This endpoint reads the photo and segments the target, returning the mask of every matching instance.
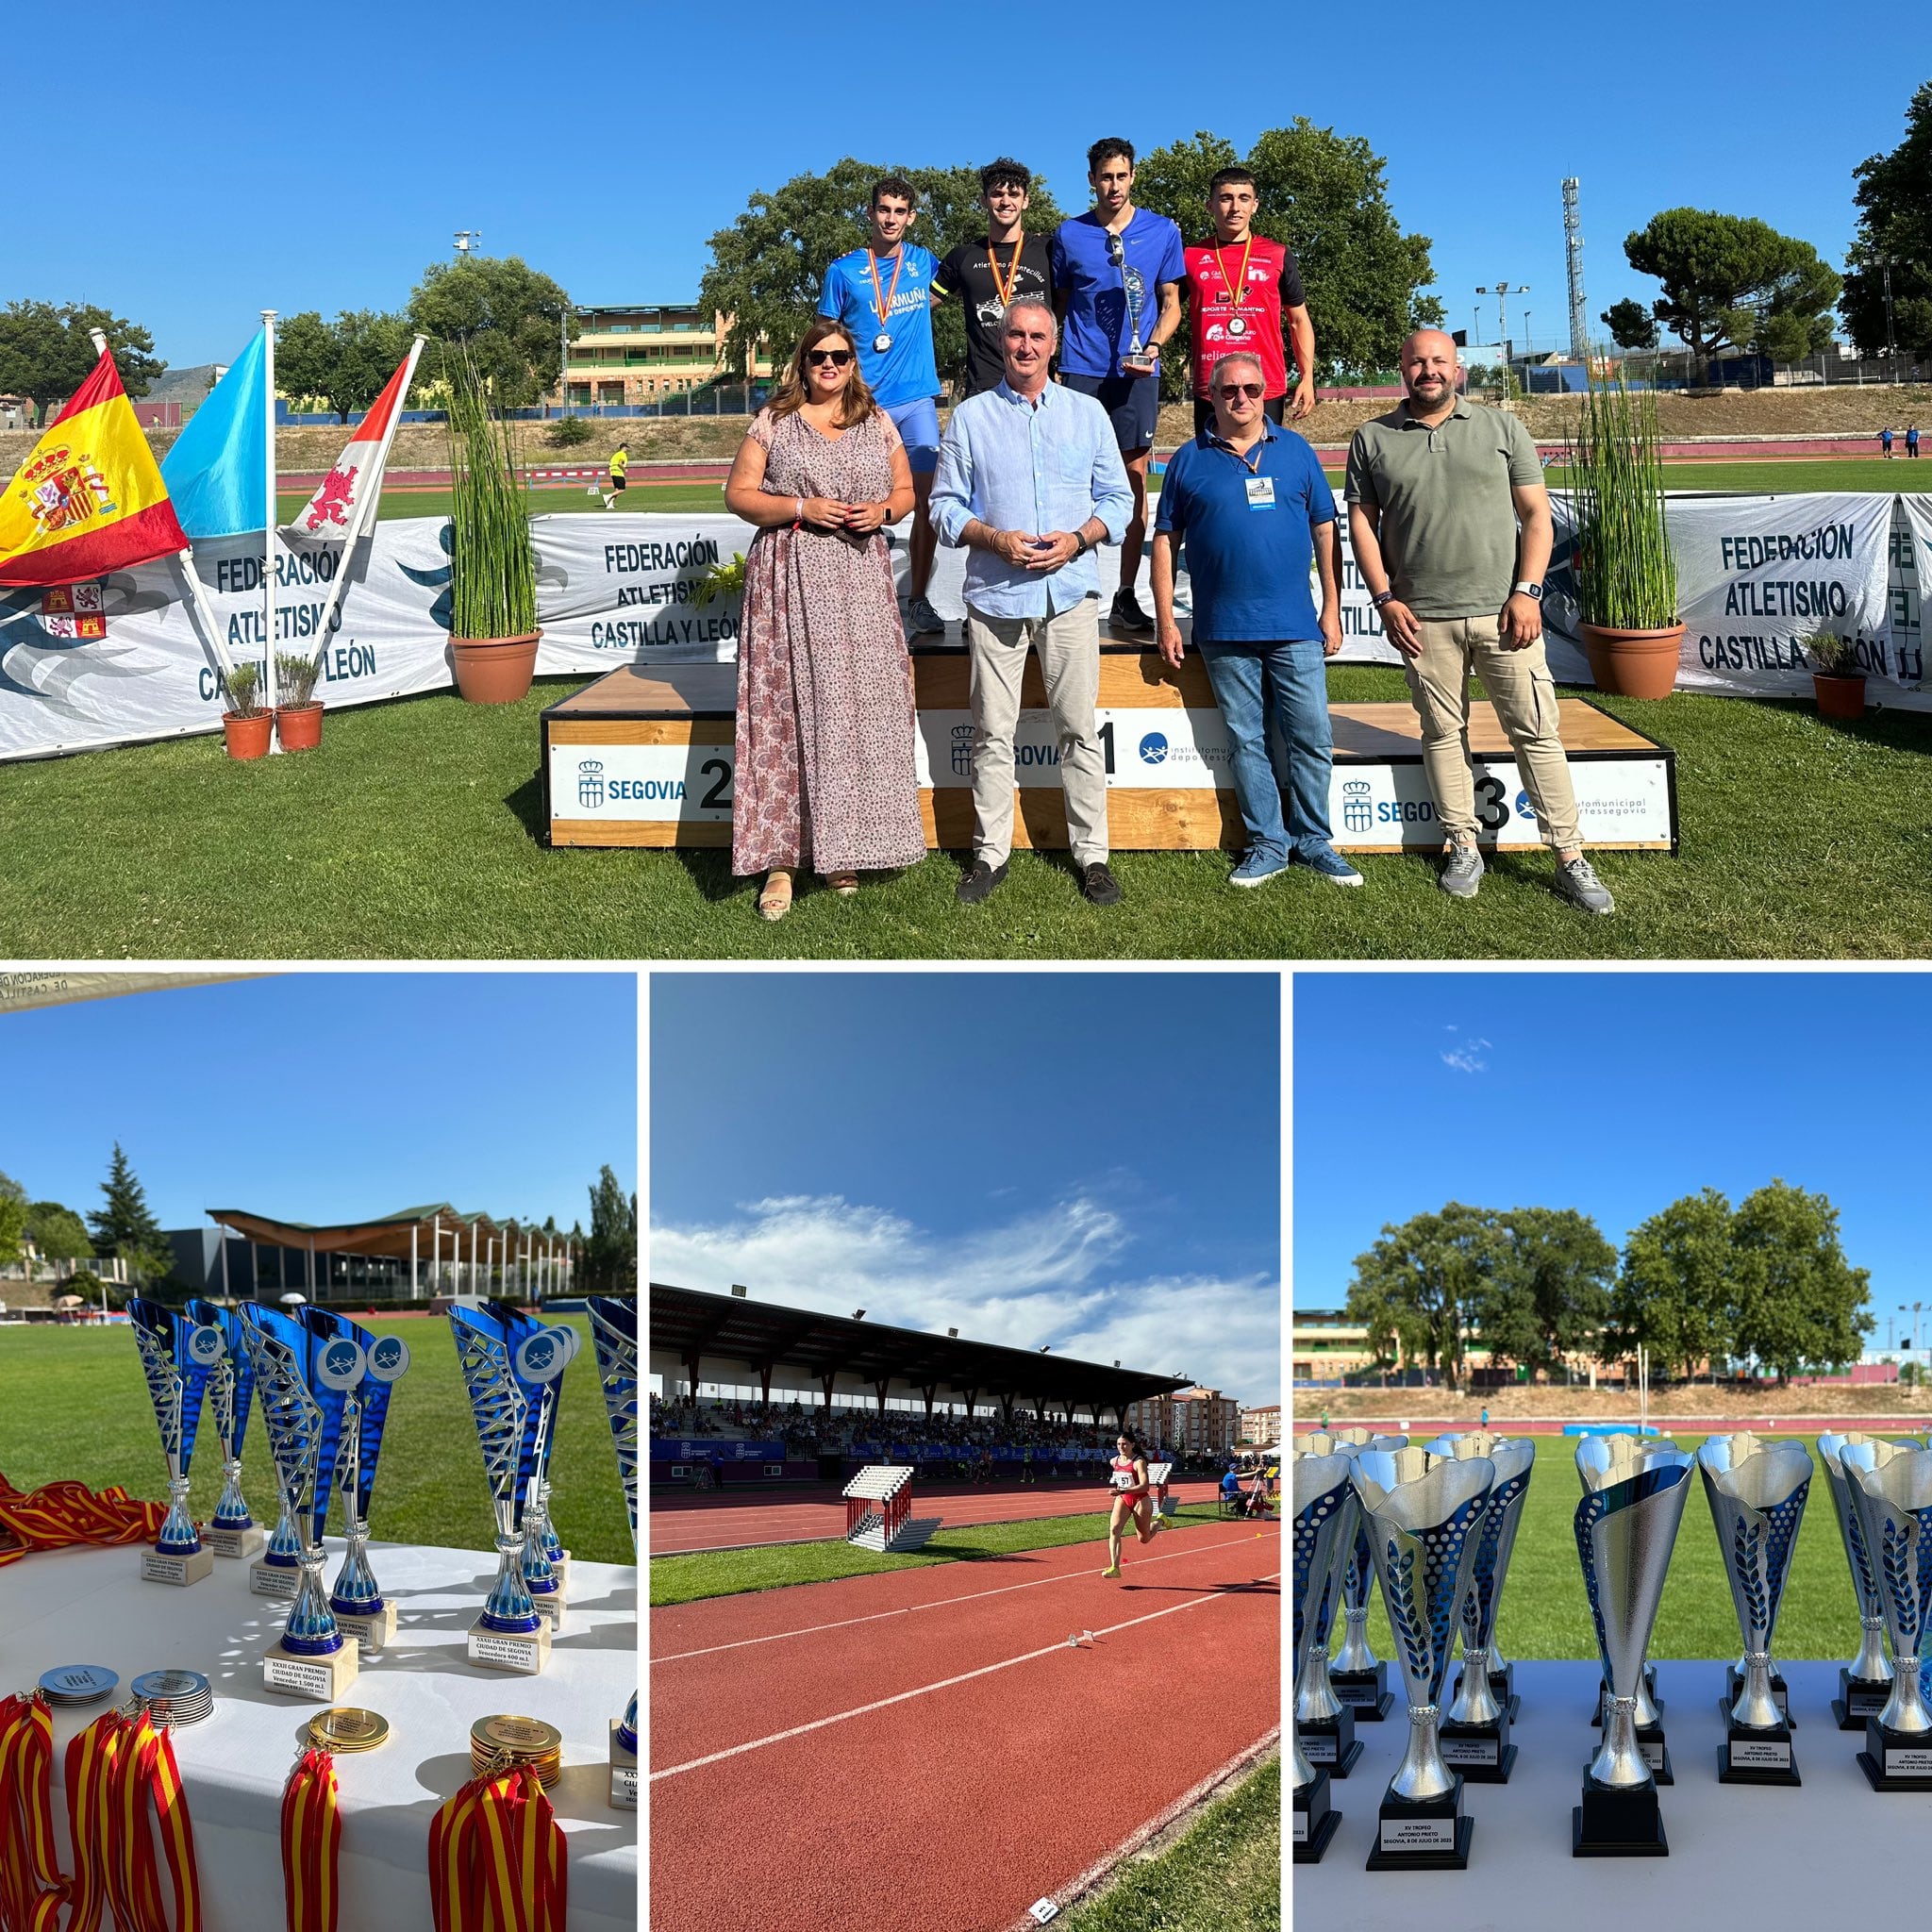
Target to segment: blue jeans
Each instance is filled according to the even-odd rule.
[[[1328,808],[1332,746],[1322,642],[1315,640],[1268,642],[1203,642],[1199,648],[1231,739],[1233,785],[1253,852],[1285,859],[1295,854],[1309,856],[1331,846]],[[1268,739],[1271,717],[1286,753],[1286,771],[1278,776]],[[1286,824],[1283,813],[1283,791],[1289,800]]]

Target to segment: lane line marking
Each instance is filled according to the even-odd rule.
[[[886,1618],[909,1615],[921,1610],[946,1607],[1000,1594],[1072,1580],[1092,1574],[1085,1568],[1015,1584],[965,1593],[888,1610],[721,1643],[691,1651],[650,1657],[651,1668],[766,1642],[839,1629]],[[1253,1538],[1230,1538],[1194,1548],[1175,1550],[1160,1557],[1141,1559],[1136,1569],[1234,1545]]]
[[[1064,1640],[1024,1654],[840,1712],[801,1724],[758,1739],[713,1752],[689,1761],[650,1773],[651,1783],[695,1770],[1028,1662],[1066,1651]],[[1278,1571],[1255,1579],[1252,1583],[1200,1597],[1137,1617],[1091,1633],[1096,1637],[1108,1636],[1184,1611],[1250,1594],[1261,1585],[1280,1580]]]

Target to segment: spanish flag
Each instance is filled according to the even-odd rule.
[[[150,449],[135,417],[110,354],[105,347],[94,369],[55,419],[0,496],[0,586],[57,587],[77,582],[185,550],[189,546]]]

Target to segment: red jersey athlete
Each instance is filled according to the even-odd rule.
[[[1144,1543],[1169,1525],[1156,1509],[1145,1456],[1135,1439],[1123,1433],[1117,1440],[1117,1453],[1110,1465],[1110,1483],[1114,1492],[1108,1527],[1109,1567],[1102,1573],[1104,1577],[1118,1577],[1121,1574],[1121,1554],[1124,1525],[1131,1520],[1135,1524],[1138,1541]]]
[[[1314,333],[1295,258],[1286,244],[1254,234],[1251,225],[1258,206],[1254,177],[1246,169],[1231,168],[1219,172],[1209,184],[1208,205],[1215,231],[1208,242],[1185,246],[1183,285],[1190,311],[1192,348],[1191,370],[1196,435],[1212,421],[1210,380],[1213,366],[1224,356],[1240,350],[1258,356],[1263,369],[1265,412],[1272,423],[1282,424],[1289,381],[1283,337],[1284,317],[1293,341],[1296,381],[1291,414],[1299,421],[1314,408]]]

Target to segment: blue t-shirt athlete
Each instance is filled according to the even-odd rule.
[[[825,272],[818,312],[840,322],[858,349],[859,370],[878,405],[892,420],[905,444],[915,492],[909,556],[910,601],[908,628],[911,634],[942,632],[945,625],[926,597],[936,543],[926,511],[941,441],[936,402],[939,391],[931,323],[932,285],[940,264],[932,252],[905,239],[916,219],[916,191],[901,176],[884,176],[872,187],[869,231],[866,244],[832,261]]]
[[[1054,237],[1050,262],[1057,311],[1061,319],[1060,372],[1065,384],[1099,400],[1109,414],[1133,493],[1133,512],[1121,544],[1120,589],[1110,608],[1110,625],[1119,632],[1145,635],[1155,627],[1135,595],[1146,525],[1147,467],[1155,439],[1158,402],[1160,348],[1181,325],[1180,286],[1185,273],[1182,236],[1174,222],[1132,205],[1135,150],[1119,137],[1094,142],[1087,154],[1094,208],[1063,223]]]

